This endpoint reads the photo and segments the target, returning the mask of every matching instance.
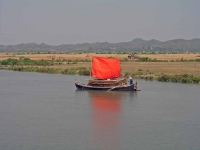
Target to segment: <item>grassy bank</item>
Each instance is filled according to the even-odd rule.
[[[89,70],[86,68],[81,67],[77,68],[64,69],[60,68],[46,67],[31,67],[17,66],[13,66],[11,67],[3,68],[6,69],[16,71],[31,72],[47,73],[54,74],[59,74],[72,75],[76,75],[76,74],[80,75],[84,75],[89,76],[90,74],[90,70]]]
[[[156,80],[166,82],[196,83],[199,83],[200,73],[200,64],[199,60],[200,56],[199,54],[158,54],[160,55],[155,54],[153,55],[141,54],[141,59],[133,60],[127,59],[127,54],[101,54],[100,56],[112,57],[119,58],[121,63],[121,71],[123,77],[128,77],[130,74],[133,78],[137,78],[149,80]],[[54,56],[51,54],[27,54],[23,56],[21,55],[14,55],[10,59],[9,55],[5,55],[1,54],[0,56],[5,59],[0,59],[0,69],[7,69],[16,71],[39,72],[43,73],[66,74],[73,75],[77,74],[82,75],[90,75],[91,65],[91,56],[87,54],[58,54]]]
[[[155,80],[163,82],[172,82],[183,83],[187,83],[200,84],[200,76],[194,76],[190,74],[174,74],[168,75],[170,74],[166,74],[160,73],[162,74],[143,73],[142,71],[138,71],[133,73],[129,72],[126,72],[122,75],[127,78],[129,77],[127,76],[131,76],[136,79],[140,79],[151,80],[149,81]]]
[[[195,76],[188,74],[174,74],[172,75],[160,73],[159,74],[155,74],[151,72],[145,72],[141,70],[136,70],[138,71],[130,72],[123,72],[122,70],[122,77],[128,78],[128,76],[132,76],[135,79],[141,79],[150,80],[155,80],[163,82],[170,82],[185,83],[189,83],[200,84],[200,76]],[[7,67],[6,69],[15,71],[34,72],[46,73],[55,74],[75,75],[77,74],[80,75],[84,75],[89,76],[90,74],[90,69],[84,68],[85,67],[70,68],[66,69],[49,67],[31,67],[17,66],[13,66],[11,67]]]

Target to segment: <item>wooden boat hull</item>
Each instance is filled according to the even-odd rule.
[[[135,91],[137,90],[134,85],[135,84],[127,85],[118,86],[110,87],[105,87],[95,86],[91,86],[84,84],[79,84],[76,82],[75,81],[75,86],[76,86],[78,90],[92,90],[107,91]]]

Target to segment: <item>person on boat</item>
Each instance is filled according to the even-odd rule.
[[[130,85],[133,84],[133,80],[131,76],[129,76],[129,81]]]

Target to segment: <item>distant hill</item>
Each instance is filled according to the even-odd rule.
[[[161,51],[159,52],[166,51],[200,51],[200,39],[197,38],[190,40],[179,39],[171,40],[163,42],[153,39],[148,41],[141,39],[137,38],[129,42],[110,43],[106,42],[101,43],[99,42],[93,43],[73,44],[64,44],[56,46],[50,45],[43,43],[40,44],[32,43],[13,45],[0,45],[0,52],[46,52],[53,51],[58,52],[62,51],[66,52],[85,51],[89,52],[90,51],[100,51],[98,52],[105,51],[103,52],[108,51],[106,52],[113,51],[127,52],[140,51],[147,51],[145,52],[152,51]]]

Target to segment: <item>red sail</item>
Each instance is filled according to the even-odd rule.
[[[114,58],[110,58],[100,57],[94,56],[92,62],[92,76],[99,79],[111,79],[120,77],[120,63],[119,59]]]

